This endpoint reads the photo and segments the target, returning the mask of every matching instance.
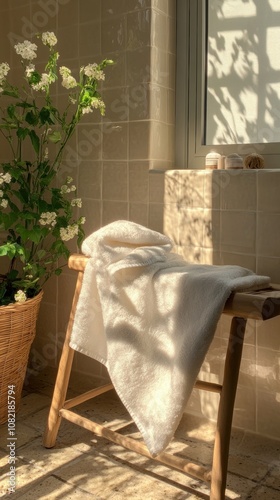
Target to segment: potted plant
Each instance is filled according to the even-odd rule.
[[[56,35],[50,31],[35,35],[48,52],[47,62],[43,73],[37,69],[35,63],[38,46],[32,41],[26,40],[15,45],[15,51],[21,59],[23,71],[23,85],[19,87],[11,84],[8,79],[10,67],[8,63],[0,63],[0,99],[5,102],[0,103],[0,133],[3,141],[7,141],[10,152],[10,160],[0,163],[0,366],[6,366],[7,372],[1,375],[0,398],[0,409],[7,404],[7,386],[13,384],[20,393],[26,367],[22,368],[23,357],[28,359],[30,346],[35,334],[35,325],[31,326],[31,317],[36,320],[43,287],[46,282],[53,274],[59,275],[70,253],[66,242],[75,238],[79,246],[82,241],[85,218],[76,214],[82,204],[81,199],[77,197],[76,188],[70,175],[61,181],[60,169],[64,150],[83,114],[98,110],[104,116],[105,106],[98,89],[100,81],[104,80],[104,68],[113,61],[105,59],[99,64],[93,63],[80,68],[77,79],[65,65],[58,66],[59,55],[55,48],[57,41]],[[58,80],[68,92],[68,100],[65,108],[62,112],[54,103],[52,91]],[[33,331],[25,334],[29,346],[23,356],[23,340],[22,333],[23,322]],[[8,319],[7,314],[13,317],[21,311],[27,316],[19,321]],[[21,368],[15,367],[14,356],[20,356]],[[0,414],[0,424],[5,419],[5,415]],[[8,326],[13,323],[13,331],[8,331]],[[16,374],[20,376],[20,381],[15,383]],[[30,311],[34,302],[35,313]],[[7,362],[7,356],[12,359]]]

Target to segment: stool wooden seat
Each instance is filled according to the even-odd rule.
[[[223,500],[225,495],[229,449],[233,412],[247,319],[268,320],[280,314],[280,286],[274,285],[266,289],[258,291],[232,294],[226,303],[223,312],[232,317],[224,370],[223,383],[219,384],[197,380],[195,387],[202,390],[220,393],[220,398],[215,439],[214,444],[212,466],[211,470],[193,463],[174,455],[164,452],[153,458],[144,443],[135,440],[77,414],[70,410],[75,406],[113,389],[113,385],[110,383],[66,401],[66,395],[73,361],[74,351],[69,345],[76,307],[82,283],[83,274],[88,258],[79,254],[74,254],[69,259],[69,268],[78,271],[77,281],[67,330],[56,381],[50,410],[43,440],[43,444],[47,448],[54,447],[61,420],[63,418],[94,433],[133,451],[184,472],[188,475],[210,483],[210,500]]]

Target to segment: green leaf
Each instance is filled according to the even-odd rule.
[[[18,91],[15,89],[11,90],[4,90],[2,93],[2,95],[6,95],[12,97],[18,98],[19,96]]]
[[[31,125],[37,125],[38,123],[38,117],[33,111],[29,111],[26,115],[25,118],[26,122]]]
[[[17,134],[18,138],[22,139],[26,139],[25,138],[29,133],[29,129],[27,128],[18,127],[16,134]]]
[[[40,140],[38,136],[37,135],[34,130],[30,130],[29,133],[29,137],[30,135],[31,142],[36,153],[39,154],[40,146]]]
[[[60,141],[61,139],[61,135],[59,131],[56,131],[52,132],[52,133],[48,135],[49,140],[52,142],[56,143]]]
[[[31,104],[27,102],[20,102],[16,103],[16,105],[17,107],[21,107],[25,109],[28,108],[33,108],[33,104]]]
[[[15,117],[15,106],[13,105],[11,105],[7,107],[7,111],[8,115],[11,119],[14,119]]]
[[[40,120],[43,125],[47,123],[48,124],[53,124],[55,123],[52,119],[50,110],[46,107],[43,107],[39,113]]]
[[[62,273],[62,269],[60,268],[59,268],[55,270],[54,273],[54,274],[58,276]]]
[[[20,235],[22,239],[23,243],[29,240],[37,244],[39,243],[41,239],[45,232],[44,229],[42,229],[38,227],[34,227],[33,229],[29,230],[22,226],[17,226],[16,230],[17,230]]]

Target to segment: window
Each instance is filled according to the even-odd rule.
[[[177,68],[176,151],[178,168],[203,168],[205,155],[212,150],[225,155],[235,152],[243,156],[252,152],[264,155],[267,168],[280,168],[280,0],[177,0]]]

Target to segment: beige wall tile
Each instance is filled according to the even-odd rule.
[[[79,30],[78,23],[70,26],[67,25],[62,27],[58,26],[57,32],[58,42],[57,48],[60,54],[63,54],[64,65],[67,65],[67,59],[79,58]]]
[[[280,337],[279,333],[280,329],[280,317],[276,317],[266,322],[257,322],[257,345],[260,347],[270,349],[270,350],[280,352]]]
[[[128,220],[128,203],[119,201],[103,201],[102,206],[103,206],[102,217],[102,226],[103,226],[117,220],[121,220],[123,219]]]
[[[81,161],[85,161],[100,160],[102,155],[103,135],[103,129],[100,124],[91,124],[81,123],[77,128],[77,152],[78,156]]]
[[[216,171],[212,172],[210,171],[201,171],[201,175],[204,179],[204,204],[205,208],[218,209],[220,208],[220,203],[221,181],[221,177],[220,172]],[[204,176],[203,173],[204,172]]]
[[[248,255],[239,253],[227,252],[221,252],[221,264],[224,265],[238,265],[252,270],[252,271],[256,272],[256,256],[254,255]]]
[[[223,186],[220,190],[221,196],[221,209],[256,211],[257,193],[257,176],[255,171],[240,170],[236,175],[230,175],[228,184],[225,181]],[[228,173],[226,171],[219,174],[227,178]]]
[[[126,24],[124,16],[119,16],[112,19],[102,19],[101,45],[101,49],[102,53],[112,53],[118,51],[124,51],[126,44]]]
[[[154,203],[150,203],[149,205],[148,222],[148,227],[154,230],[162,233],[163,231],[163,204]]]
[[[101,199],[101,193],[102,171],[102,163],[99,161],[81,161],[79,165],[78,184],[78,193],[80,197],[84,198],[97,199]]]
[[[204,221],[204,209],[196,208],[185,208],[183,207],[180,212],[179,225],[179,240],[181,245],[189,247],[191,246],[198,247],[203,247],[203,240],[205,224]]]
[[[149,174],[149,200],[150,202],[163,203],[164,201],[164,191],[165,187],[164,176],[164,172],[152,172],[152,170]]]
[[[124,121],[128,121],[129,117],[130,109],[133,105],[130,101],[130,96],[127,87],[119,87],[115,88],[104,89],[102,92],[102,97],[105,103],[108,103],[106,107],[106,121],[113,122]]]
[[[258,391],[264,391],[275,392],[279,391],[280,377],[280,350],[277,351],[266,348],[261,347],[257,347],[257,363],[256,367],[257,377],[257,385]]]
[[[151,52],[151,47],[144,47],[133,51],[128,51],[126,54],[127,83],[131,88],[138,87],[140,83],[143,84],[151,81],[151,64],[150,60]]]
[[[79,25],[79,57],[88,57],[90,60],[87,62],[92,62],[92,58],[99,55],[101,51],[101,28],[100,23],[98,18],[94,17],[93,18],[89,16],[87,21],[91,21],[85,24]]]
[[[250,254],[254,254],[256,250],[256,214],[251,212],[242,212],[238,211],[234,212],[228,211],[221,211],[221,250],[225,252],[238,252]]]
[[[111,17],[119,14],[131,12],[137,10],[146,9],[151,6],[151,0],[118,0],[118,3],[116,4],[115,0],[102,0],[102,18]]]
[[[266,436],[270,436],[274,439],[280,439],[279,412],[280,397],[279,396],[279,390],[273,393],[263,391],[258,393],[257,398],[257,431],[258,433]]]
[[[160,12],[152,8],[152,18],[151,41],[151,45],[162,50],[166,52],[168,51],[169,36],[167,30],[167,16],[161,12]]]
[[[257,273],[262,275],[266,275],[270,277],[272,283],[280,283],[280,258],[274,257],[267,257],[257,256],[257,267],[256,271]]]
[[[126,52],[117,53],[105,55],[111,58],[114,62],[114,64],[104,70],[106,71],[105,81],[103,85],[104,89],[106,88],[123,87],[126,83]]]
[[[150,157],[153,159],[174,161],[174,151],[175,131],[174,127],[162,122],[155,122],[151,122],[150,131]]]
[[[72,26],[79,23],[79,2],[74,1],[74,2],[69,1],[63,8],[59,9],[58,8],[57,19],[58,25],[59,27],[68,26],[66,27]]]
[[[164,223],[163,230],[166,235],[171,238],[175,245],[178,243],[179,239],[179,211],[176,204],[172,203],[165,203],[164,206],[164,219],[163,217]]]
[[[127,201],[128,197],[128,166],[126,162],[115,162],[104,162],[103,165],[102,195],[102,199],[105,200]]]
[[[272,257],[279,257],[280,253],[280,231],[279,233],[280,214],[270,213],[258,213],[258,222],[257,245],[257,254],[261,256]]]
[[[142,203],[132,202],[133,203],[129,203],[129,220],[139,224],[147,227],[148,225],[148,206],[146,203]]]
[[[253,381],[248,379],[247,387],[238,386],[235,403],[233,418],[233,425],[234,427],[250,429],[252,432],[256,431],[256,394],[254,389],[254,385]]]
[[[127,35],[126,50],[135,50],[147,46],[151,46],[151,9],[141,10],[137,11],[127,14]]]
[[[82,0],[79,4],[79,22],[82,23],[86,23],[91,20],[92,21],[101,21],[101,6],[102,0]]]
[[[103,159],[108,160],[126,160],[128,157],[128,124],[124,123],[119,124],[114,124],[107,126],[108,125],[102,127],[103,141]]]
[[[203,247],[212,249],[218,253],[220,249],[220,211],[216,210],[204,209],[203,214]]]
[[[149,172],[148,170],[149,166],[148,162],[142,161],[137,162],[129,162],[128,172],[129,178],[129,201],[136,202],[147,203],[149,198]]]
[[[128,103],[129,117],[130,121],[141,120],[146,120],[152,117],[152,106],[154,98],[153,91],[148,83],[144,82],[133,86],[128,89]]]
[[[185,245],[185,246],[178,245],[177,249],[177,253],[183,257],[186,261],[194,263],[204,263],[203,259],[204,257],[204,249],[201,247],[193,246],[189,246]],[[180,241],[180,234],[179,236],[179,243]]]
[[[82,214],[86,219],[85,225],[83,226],[86,236],[90,235],[94,231],[101,227],[101,213],[102,202],[98,200],[94,200],[89,198],[83,198]]]
[[[220,252],[212,249],[213,248],[204,248],[202,249],[201,260],[202,258],[201,263],[212,265],[220,265]]]
[[[129,122],[129,159],[132,160],[149,159],[150,153],[150,123],[147,121],[143,121],[139,122]]]
[[[168,57],[166,52],[157,48],[157,47],[153,46],[151,51],[150,58],[150,81],[157,84],[161,85],[166,88],[170,88],[169,81],[170,77],[169,72]]]
[[[280,175],[280,171],[264,171],[258,171],[258,210],[266,212],[275,212],[280,213],[280,200],[279,191]]]
[[[192,170],[186,175],[180,175],[180,206],[188,208],[204,208],[204,175],[199,171]]]
[[[178,207],[179,209],[181,205],[181,186],[183,182],[181,174],[178,171],[172,170],[171,170],[164,172],[165,180],[164,199],[165,203],[169,204],[176,203]]]

